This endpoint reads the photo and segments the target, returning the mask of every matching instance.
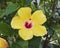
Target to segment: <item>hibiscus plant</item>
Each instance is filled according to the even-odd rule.
[[[0,0],[0,48],[60,48],[60,0]]]

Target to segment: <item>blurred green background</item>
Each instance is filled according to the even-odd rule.
[[[33,0],[35,1],[31,0],[0,0],[0,37],[4,38],[8,41],[9,45],[9,48],[60,48],[60,0]],[[44,25],[46,26],[48,33],[48,34],[42,37],[37,37],[39,38],[34,37],[34,38],[28,41],[25,41],[20,38],[18,34],[17,30],[12,29],[10,24],[11,22],[11,20],[14,16],[18,10],[18,9],[22,7],[31,7],[33,12],[37,10],[43,10],[45,15],[46,15],[47,19],[47,21]]]

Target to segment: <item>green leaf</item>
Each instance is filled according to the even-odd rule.
[[[48,34],[52,36],[53,36],[53,35],[55,31],[54,32],[53,28],[49,28],[48,30]]]
[[[6,9],[6,15],[8,15],[14,12],[19,8],[18,5],[11,2],[8,2],[7,5],[8,5]]]
[[[60,46],[58,45],[54,45],[56,44],[52,45],[55,47],[53,48],[60,48]]]
[[[56,32],[56,33],[60,34],[60,24],[58,24],[54,26],[54,28]]]
[[[13,43],[11,47],[12,48],[28,48],[28,41],[25,41],[19,38],[19,39],[15,41],[17,42],[13,42]]]
[[[30,5],[32,1],[32,0],[27,1],[29,0],[20,0],[21,7],[22,6],[30,6]]]
[[[35,11],[36,9],[35,5],[33,4],[31,4],[32,11]]]
[[[27,1],[29,0],[23,0],[24,5],[30,5],[32,0]]]
[[[23,48],[28,48],[28,41],[25,41],[20,39],[20,41],[19,39],[17,43]]]
[[[9,48],[21,48],[17,43],[13,43],[11,47]]]
[[[60,45],[60,35],[58,38],[58,42]]]
[[[42,48],[43,45],[40,43],[39,48]]]
[[[39,37],[37,38],[35,37],[29,41],[29,48],[39,48],[41,38]]]
[[[0,23],[0,34],[7,35],[7,36],[10,35],[11,29],[10,31],[10,26],[8,24],[4,23]]]
[[[4,9],[0,11],[0,18],[4,18],[3,17],[5,14],[5,9]]]

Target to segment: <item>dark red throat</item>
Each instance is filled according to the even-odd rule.
[[[25,22],[25,27],[29,29],[32,28],[32,23]]]

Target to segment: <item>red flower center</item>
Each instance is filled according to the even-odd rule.
[[[33,25],[30,18],[28,22],[27,20],[24,25],[25,27],[29,29],[32,28]]]

